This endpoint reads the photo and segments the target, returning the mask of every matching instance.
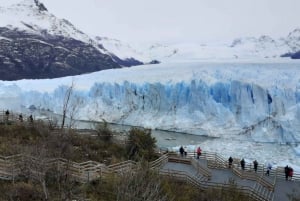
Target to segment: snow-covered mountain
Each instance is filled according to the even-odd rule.
[[[9,80],[27,78],[49,78],[80,74],[99,70],[152,63],[186,60],[213,60],[236,59],[253,59],[289,57],[295,59],[300,58],[300,29],[296,29],[290,33],[285,38],[275,39],[268,36],[262,36],[258,38],[250,37],[236,39],[229,43],[220,42],[206,44],[190,43],[158,44],[160,43],[138,46],[125,43],[115,39],[111,39],[107,37],[89,36],[78,29],[68,21],[64,19],[59,19],[48,11],[45,5],[38,0],[20,0],[20,2],[6,7],[0,7],[0,79]]]
[[[288,35],[284,40],[287,45],[291,48],[290,51],[292,53],[298,52],[300,49],[300,28],[296,29],[289,33]]]
[[[68,38],[72,38],[92,45],[101,51],[104,52],[103,48],[97,46],[97,45],[90,37],[79,30],[68,21],[64,19],[59,19],[49,12],[45,6],[38,0],[23,0],[19,2],[21,3],[14,4],[8,7],[0,7],[0,27],[6,27],[12,30],[16,29],[20,31],[25,31],[31,34],[41,34],[46,33],[51,35],[55,35],[62,36]]]
[[[250,59],[254,60],[257,59],[281,58],[282,56],[295,58],[295,59],[300,57],[293,56],[298,52],[299,55],[300,47],[300,29],[296,29],[291,32],[284,38],[274,39],[272,37],[265,35],[257,38],[255,37],[244,37],[235,39],[231,42],[199,43],[178,43],[165,45],[161,44],[150,45],[146,47],[141,48],[144,55],[148,55],[149,58],[163,61],[185,60],[183,61],[192,60],[213,60],[236,59]]]
[[[240,55],[244,56],[248,56],[251,57],[251,55],[255,57],[268,58],[276,58],[281,57],[287,53],[289,53],[293,54],[299,51],[300,49],[300,29],[296,29],[291,32],[284,38],[274,39],[269,36],[264,35],[258,38],[251,37],[249,38],[243,38],[234,40],[230,46],[232,48],[241,51]]]
[[[119,68],[122,66],[129,66],[143,64],[132,57],[128,58],[120,58],[115,54],[106,50],[98,41],[84,33],[78,29],[68,21],[64,19],[59,19],[49,12],[45,6],[37,0],[24,0],[20,2],[6,7],[0,7],[0,70],[1,74],[0,79],[4,79],[41,78],[45,78],[60,77],[68,75],[72,75],[112,68]]]

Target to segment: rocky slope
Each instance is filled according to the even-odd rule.
[[[59,19],[47,11],[47,7],[37,0],[24,0],[19,3],[4,8],[0,6],[0,80],[7,80],[49,78],[60,77],[97,71],[105,69],[115,68],[119,68],[123,66],[129,66],[143,64],[134,58],[126,59],[120,58],[113,53],[108,51],[97,41],[78,29],[65,19]]]
[[[6,28],[0,28],[0,79],[5,80],[31,79],[50,78],[61,77],[71,75],[75,75],[107,69],[114,68],[120,68],[120,65],[118,64],[108,55],[100,53],[96,48],[91,45],[75,39],[61,36],[45,34],[41,35],[32,34],[24,31],[13,30]]]

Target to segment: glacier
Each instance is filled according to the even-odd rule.
[[[70,103],[70,112],[76,111],[76,119],[92,121],[104,121],[120,124],[139,126],[154,129],[159,129],[217,138],[229,143],[231,148],[242,142],[253,144],[260,143],[281,145],[289,147],[289,160],[300,162],[299,150],[300,132],[300,62],[282,59],[270,61],[265,60],[253,62],[247,61],[191,62],[178,62],[153,65],[138,66],[129,68],[115,69],[77,76],[53,79],[37,80],[0,81],[0,102],[3,109],[9,109],[22,112],[22,107],[28,108],[32,106],[40,110],[52,111],[57,114],[61,114],[66,91],[73,83],[74,87]],[[214,146],[218,146],[213,142],[209,142]],[[208,142],[204,146],[209,147]]]

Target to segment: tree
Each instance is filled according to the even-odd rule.
[[[71,86],[68,88],[67,89],[64,97],[63,106],[62,121],[61,128],[63,129],[65,124],[66,116],[67,118],[67,113],[69,105],[70,100],[73,90],[74,86],[74,82],[72,82]]]
[[[72,127],[75,121],[75,118],[74,118],[77,112],[78,112],[79,106],[83,104],[83,99],[79,96],[75,94],[74,95],[74,91],[75,85],[73,81],[72,80],[72,84],[68,87],[66,89],[63,102],[62,121],[61,125],[61,129],[63,129],[65,127],[67,116],[70,120],[68,127]]]
[[[112,140],[113,136],[113,132],[109,129],[108,124],[104,119],[103,122],[104,123],[99,123],[95,125],[95,130],[99,138],[105,142],[109,142],[109,144]]]
[[[21,173],[26,179],[39,182],[42,188],[44,195],[44,200],[48,200],[49,198],[48,188],[46,184],[46,173],[49,167],[48,165],[47,148],[42,145],[43,146],[29,147],[28,148],[23,150],[23,154],[22,159],[19,163],[18,166],[20,167]]]
[[[143,158],[148,161],[154,159],[156,156],[155,150],[156,146],[156,140],[155,138],[151,136],[151,130],[149,129],[132,128],[129,132],[128,142],[127,147],[127,154],[128,152],[129,159],[137,160],[141,158]]]

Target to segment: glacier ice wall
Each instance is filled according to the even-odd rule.
[[[100,121],[104,119],[109,122],[175,131],[216,137],[253,140],[263,142],[294,143],[300,143],[300,75],[299,64],[292,65],[280,64],[266,64],[262,65],[252,64],[230,64],[226,65],[217,63],[212,65],[195,63],[195,65],[185,63],[180,65],[176,64],[172,65],[141,66],[133,68],[104,71],[98,74],[84,75],[74,78],[75,87],[71,97],[69,111],[75,112],[78,119]],[[10,102],[28,107],[32,105],[39,109],[49,110],[61,115],[65,95],[69,82],[56,79],[43,82],[39,81],[22,81],[10,83],[0,83],[0,94],[1,100],[9,98]],[[48,90],[37,90],[43,88]]]
[[[266,89],[256,84],[251,84],[240,81],[234,80],[226,82],[217,82],[213,84],[209,84],[204,81],[199,79],[188,82],[183,82],[165,84],[159,83],[147,83],[139,84],[126,81],[122,83],[95,83],[89,90],[85,91],[74,90],[69,106],[77,109],[77,118],[81,119],[98,121],[104,119],[109,122],[148,127],[204,135],[219,137],[236,137],[248,135],[255,140],[259,141],[276,142],[299,142],[300,138],[297,132],[299,122],[300,112],[298,103],[300,100],[299,90],[285,89],[281,89],[274,87]],[[21,98],[26,106],[34,105],[36,108],[50,110],[56,113],[61,113],[63,104],[63,100],[68,86],[60,86],[53,93],[30,92],[22,93]]]

